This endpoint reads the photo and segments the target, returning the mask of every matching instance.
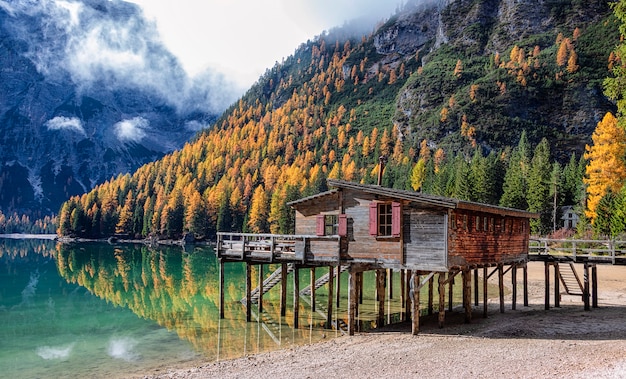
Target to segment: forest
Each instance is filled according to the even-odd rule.
[[[376,52],[376,32],[357,38],[347,37],[338,28],[300,46],[293,55],[266,72],[239,101],[231,106],[211,129],[202,132],[181,149],[130,174],[122,175],[64,203],[58,215],[58,235],[99,239],[113,235],[177,239],[189,232],[199,239],[213,239],[217,231],[292,233],[295,217],[287,202],[327,190],[326,178],[335,178],[363,183],[376,183],[379,157],[385,156],[388,162],[383,173],[383,185],[538,212],[542,216],[531,225],[533,234],[551,234],[560,229],[560,207],[572,204],[581,218],[577,233],[616,237],[626,231],[624,210],[626,206],[625,167],[626,143],[620,105],[621,83],[611,86],[610,78],[624,77],[619,42],[620,15],[618,6],[614,15],[608,14],[598,20],[578,27],[565,22],[550,33],[526,36],[501,53],[478,52],[474,47],[455,48],[454,42],[427,53],[424,46],[394,59]],[[550,114],[570,112],[573,105],[566,100],[604,91],[615,103],[603,96],[591,105],[602,111],[593,133],[557,128],[543,115],[537,116],[537,108],[546,109],[551,103]],[[411,107],[424,106],[419,113],[397,105],[407,101],[402,95],[418,88],[424,98],[411,100]],[[378,29],[383,30],[394,22],[393,18]],[[525,116],[517,111],[532,108]]]

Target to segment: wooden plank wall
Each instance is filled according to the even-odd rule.
[[[422,210],[414,206],[412,207],[408,206],[404,206],[403,217],[403,238],[405,253],[405,264],[407,268],[426,271],[447,269],[447,235],[446,231],[447,225],[447,214],[445,213]]]

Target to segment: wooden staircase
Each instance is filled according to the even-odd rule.
[[[277,269],[267,278],[263,282],[263,295],[269,291],[281,281],[282,266]],[[251,291],[251,303],[257,304],[261,294],[260,295],[259,287],[257,287]],[[294,266],[290,263],[287,267],[287,274],[291,273],[294,269]],[[245,297],[240,300],[245,305],[246,303],[246,299]]]
[[[562,284],[565,289],[565,293],[570,295],[581,296],[583,295],[583,285],[575,270],[574,263],[570,262],[569,264],[564,263],[558,264],[559,272],[559,277]]]
[[[315,281],[315,290],[316,290],[327,284],[330,280],[330,276],[328,272],[326,274],[322,276]],[[334,270],[333,274],[333,278],[336,277],[338,272],[342,273],[348,270],[350,266],[344,265],[343,266],[339,266],[339,270]],[[310,285],[300,291],[300,295],[304,295],[309,296],[311,295],[311,287]]]

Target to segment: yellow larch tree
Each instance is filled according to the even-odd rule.
[[[588,162],[584,179],[584,183],[587,187],[587,206],[586,215],[593,222],[596,216],[596,209],[600,200],[606,194],[609,189],[616,193],[620,190],[626,180],[626,133],[623,127],[618,124],[618,120],[609,111],[598,124],[592,136],[593,146],[586,146],[585,158]]]

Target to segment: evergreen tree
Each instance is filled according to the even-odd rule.
[[[611,222],[615,209],[616,195],[609,189],[599,201],[596,207],[596,217],[592,225],[594,233],[598,236],[608,237],[612,237]]]
[[[540,235],[550,229],[551,225],[552,212],[551,211],[550,182],[552,171],[552,166],[550,162],[550,153],[548,141],[544,138],[535,149],[528,176],[528,187],[527,196],[528,210],[540,214],[540,219],[530,219],[531,231]]]
[[[511,153],[507,170],[505,174],[503,186],[503,194],[500,200],[501,206],[525,210],[528,209],[527,196],[527,180],[529,165],[529,148],[525,130],[521,136],[517,147]]]
[[[622,188],[620,192],[616,196],[614,202],[614,211],[612,215],[610,228],[611,230],[611,234],[614,238],[618,236],[623,233],[626,233],[626,183]]]

